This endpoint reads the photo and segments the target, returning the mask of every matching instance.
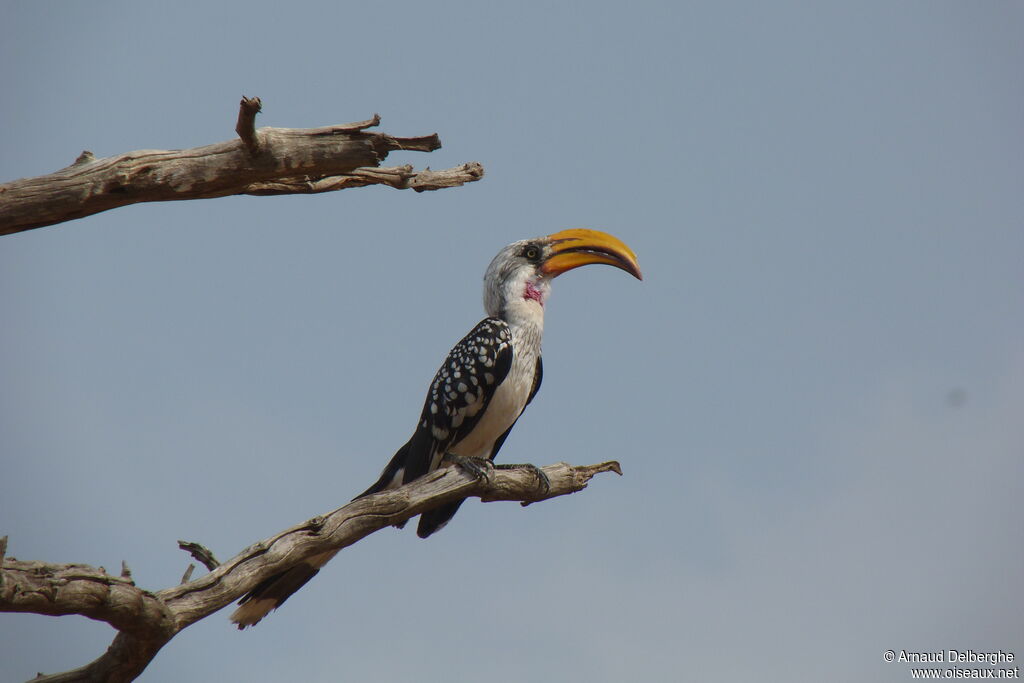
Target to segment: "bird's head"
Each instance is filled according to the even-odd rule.
[[[550,292],[551,280],[569,270],[588,264],[606,264],[622,269],[638,279],[642,279],[635,253],[624,243],[614,236],[600,231],[585,229],[568,229],[547,236],[515,242],[502,249],[491,262],[484,277],[484,305],[489,316],[506,318],[517,310],[523,313],[540,312]]]

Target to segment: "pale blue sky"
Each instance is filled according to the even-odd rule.
[[[189,147],[230,139],[241,94],[264,99],[258,124],[302,128],[383,116],[382,130],[401,136],[439,132],[445,147],[431,154],[393,154],[387,162],[439,168],[480,160],[487,177],[465,188],[425,194],[373,188],[310,197],[240,198],[133,206],[0,240],[0,531],[18,558],[132,567],[138,584],[156,590],[176,583],[189,561],[175,539],[201,540],[223,558],[308,516],[333,509],[366,487],[413,428],[429,381],[448,348],[482,317],[480,278],[493,253],[510,241],[572,227],[599,227],[622,237],[640,256],[643,284],[607,267],[582,269],[557,280],[547,314],[544,388],[501,452],[504,462],[622,461],[625,477],[601,477],[584,493],[534,506],[468,503],[449,527],[428,541],[388,529],[347,550],[268,621],[239,634],[221,612],[184,631],[158,657],[141,680],[364,681],[507,681],[904,681],[909,667],[881,661],[884,649],[1000,649],[1024,656],[1021,523],[1024,487],[1024,135],[1024,6],[1016,2],[573,3],[556,6],[468,3],[312,4],[290,9],[271,3],[0,3],[0,182],[68,166],[84,148],[102,157],[136,149]],[[110,627],[80,619],[0,614],[0,680],[16,680],[84,664],[110,644]]]

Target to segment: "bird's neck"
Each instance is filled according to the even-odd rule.
[[[523,298],[513,300],[506,305],[501,317],[512,329],[514,333],[520,333],[525,335],[534,336],[539,340],[543,332],[544,322],[544,307],[539,301],[532,298]]]

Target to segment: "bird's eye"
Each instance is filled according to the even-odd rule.
[[[527,259],[533,261],[537,260],[540,255],[540,251],[538,247],[530,245],[525,248],[523,252],[523,256]]]

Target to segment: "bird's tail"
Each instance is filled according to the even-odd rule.
[[[440,530],[451,520],[465,500],[464,499],[426,511],[421,514],[417,529],[417,535],[423,539]]]
[[[402,485],[408,454],[413,440],[411,439],[400,447],[383,471],[380,477],[373,485],[353,499],[354,500],[391,488]]]
[[[255,625],[271,611],[277,608],[317,574],[322,566],[328,562],[339,550],[334,550],[322,554],[313,556],[285,571],[270,577],[259,584],[239,601],[239,607],[230,615],[230,619],[241,629]]]

